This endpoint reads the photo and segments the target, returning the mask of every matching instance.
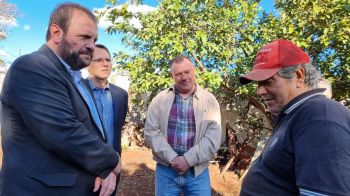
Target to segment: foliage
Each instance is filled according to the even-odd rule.
[[[266,22],[262,26],[263,37],[268,35],[273,37],[284,38],[291,40],[301,47],[305,49],[312,58],[313,63],[320,69],[325,78],[332,82],[334,97],[339,101],[343,101],[346,105],[350,106],[350,54],[349,50],[350,46],[350,1],[346,0],[334,0],[330,1],[318,0],[277,0],[275,6],[278,10],[277,17],[271,15],[266,18]]]
[[[0,0],[0,41],[6,38],[7,34],[7,26],[8,22],[15,20],[16,10],[16,6],[13,4],[9,3],[5,0]]]
[[[8,23],[10,23],[15,20],[16,12],[16,6],[13,4],[9,3],[5,0],[0,0],[0,42],[7,38],[8,28]],[[5,69],[6,63],[2,56],[0,56],[0,68]],[[1,69],[0,71],[2,71]]]
[[[150,97],[154,96],[156,92],[172,84],[168,66],[169,60],[180,54],[185,54],[191,58],[197,67],[197,82],[216,94],[216,96],[224,100],[238,94],[240,92],[249,92],[246,88],[237,87],[237,77],[248,70],[256,52],[260,45],[254,44],[259,33],[257,21],[259,11],[258,6],[259,1],[254,0],[224,1],[209,0],[205,1],[166,0],[161,2],[157,10],[148,14],[132,14],[127,11],[127,4],[121,10],[113,10],[106,14],[113,25],[106,30],[110,33],[121,32],[125,34],[123,41],[125,45],[135,52],[131,55],[121,52],[116,55],[117,61],[123,70],[128,70],[132,82],[131,87],[134,99],[143,93],[150,93]],[[128,21],[133,17],[139,18],[143,28],[134,28]],[[123,18],[124,22],[116,22],[119,16]]]
[[[132,50],[132,55],[120,51],[115,57],[122,70],[127,70],[130,74],[132,97],[136,104],[143,108],[159,90],[163,89],[172,84],[168,66],[169,60],[180,54],[188,55],[197,67],[197,77],[198,83],[212,91],[221,103],[229,104],[238,99],[246,99],[248,94],[255,95],[255,85],[239,86],[238,81],[239,76],[251,69],[252,62],[257,51],[266,43],[279,38],[289,39],[307,51],[310,55],[315,65],[320,68],[325,77],[333,83],[333,90],[335,98],[349,104],[350,90],[350,69],[349,64],[350,60],[349,45],[350,27],[349,14],[350,6],[348,0],[334,0],[330,1],[318,0],[275,0],[275,6],[277,10],[271,13],[262,12],[259,6],[259,0],[239,0],[235,1],[223,0],[200,0],[196,1],[182,0],[162,0],[156,11],[145,14],[128,12],[128,4],[124,5],[122,9],[113,9],[101,14],[107,15],[112,24],[107,30],[111,34],[119,32],[124,34],[123,42],[125,46]],[[129,21],[134,18],[139,19],[142,27],[138,28],[132,26]],[[139,99],[143,95],[147,95],[148,99]],[[116,0],[109,0],[109,3],[116,3]],[[130,1],[137,4],[143,1]]]

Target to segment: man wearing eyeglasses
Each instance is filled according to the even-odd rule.
[[[108,82],[108,77],[110,76],[112,68],[111,56],[109,51],[106,46],[100,44],[96,44],[95,49],[92,60],[88,68],[89,74],[88,82],[93,92],[97,107],[104,126],[106,131],[107,137],[107,143],[113,146],[116,151],[121,155],[121,134],[122,128],[125,122],[126,115],[128,106],[128,96],[127,92],[123,89]],[[118,184],[120,177],[118,174],[117,183]]]

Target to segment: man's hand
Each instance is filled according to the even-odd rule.
[[[110,196],[114,191],[116,187],[116,174],[113,172],[111,172],[103,181],[100,177],[96,177],[95,179],[95,183],[93,191],[94,192],[98,191],[101,188],[99,196]]]
[[[184,174],[190,167],[187,161],[184,156],[179,156],[177,157],[171,161],[171,167],[177,171],[180,175]]]
[[[95,192],[99,190],[101,188],[100,194],[98,195],[103,196],[107,196],[111,195],[114,191],[116,187],[116,177],[121,171],[122,163],[120,158],[119,161],[117,165],[107,177],[103,180],[99,177],[97,177],[95,178],[95,182],[93,192]]]
[[[116,174],[114,175],[118,175],[121,171],[122,165],[121,159],[119,159],[119,161],[117,165],[113,170],[113,172]]]
[[[96,177],[95,180],[93,192],[97,192],[95,191],[99,190],[100,186],[101,186],[102,180],[100,177]]]

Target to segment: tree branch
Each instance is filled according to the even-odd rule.
[[[194,59],[195,59],[196,63],[198,64],[200,69],[202,72],[206,72],[206,68],[204,66],[196,56],[193,52],[194,51],[189,51]]]

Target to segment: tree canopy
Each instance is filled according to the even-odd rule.
[[[1,0],[0,3],[0,41],[1,41],[7,38],[8,26],[8,24],[14,21],[15,19],[16,11],[16,7],[14,4],[10,3],[9,3],[5,0]],[[5,62],[2,56],[0,56],[0,66],[5,66]]]
[[[318,0],[297,0],[291,1],[277,0],[275,6],[278,10],[279,16],[271,18],[270,24],[265,24],[267,29],[275,29],[275,33],[276,37],[284,37],[293,41],[306,50],[311,57],[313,62],[320,70],[324,77],[333,83],[333,88],[334,98],[345,103],[348,107],[350,104],[350,53],[350,1],[346,0],[334,0],[330,1]]]
[[[7,25],[15,20],[16,11],[16,7],[14,4],[10,3],[9,4],[6,0],[2,0],[1,2],[0,0],[0,40],[5,39],[7,36]]]
[[[165,88],[172,84],[168,66],[169,60],[180,54],[184,54],[190,57],[197,67],[197,78],[199,84],[211,90],[222,102],[249,94],[254,95],[254,86],[250,85],[242,87],[238,83],[239,76],[251,69],[255,55],[261,46],[278,38],[289,39],[307,51],[312,58],[313,63],[319,68],[325,77],[333,83],[335,99],[343,101],[349,105],[350,89],[350,53],[348,52],[350,44],[350,21],[349,14],[350,6],[348,1],[344,0],[325,1],[321,0],[295,0],[291,1],[279,0],[275,1],[276,12],[267,13],[259,7],[260,0],[239,0],[235,1],[223,0],[203,0],[199,1],[179,0],[162,0],[156,11],[145,14],[128,12],[126,3],[122,9],[117,9],[104,13],[113,24],[106,30],[111,34],[119,32],[124,34],[123,44],[133,50],[131,54],[120,52],[116,54],[115,58],[123,70],[127,70],[130,74],[132,97],[140,103],[139,94],[148,93],[151,98],[161,89]],[[142,27],[138,28],[128,22],[134,18],[139,19]],[[143,1],[132,1],[139,3]]]

